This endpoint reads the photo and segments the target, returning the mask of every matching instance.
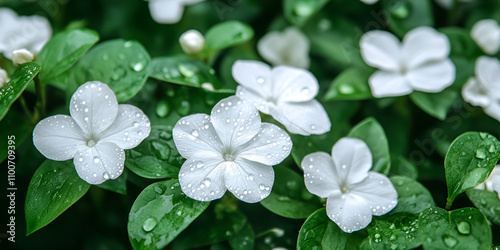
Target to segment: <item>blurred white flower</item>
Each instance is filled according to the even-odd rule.
[[[13,51],[20,49],[25,49],[34,54],[38,54],[47,41],[49,40],[52,34],[52,29],[47,19],[43,17],[35,15],[33,16],[18,16],[13,10],[6,8],[0,8],[0,52],[7,58],[11,59]]]
[[[493,170],[488,178],[484,183],[482,183],[475,187],[475,189],[479,189],[497,192],[498,197],[500,200],[500,165],[497,165]]]
[[[12,60],[14,64],[15,65],[17,66],[27,62],[32,62],[35,60],[35,56],[29,51],[25,49],[17,49],[19,50],[14,50],[12,54]]]
[[[369,4],[370,5],[375,3],[379,1],[377,0],[362,0],[360,1],[366,4]]]
[[[318,101],[314,99],[318,92],[319,86],[317,80],[309,71],[284,65],[275,67],[271,69],[268,65],[258,61],[253,61],[237,60],[232,67],[232,74],[234,79],[240,84],[237,88],[237,96],[250,102],[262,112],[271,116],[286,127],[289,132],[303,135],[318,134],[322,134],[329,131],[331,127],[331,123],[327,114],[323,107]]]
[[[210,116],[203,114],[196,114],[184,117],[178,121],[173,130],[173,138],[178,151],[186,160],[179,173],[179,182],[184,193],[195,200],[208,201],[220,198],[228,190],[240,200],[251,203],[260,201],[269,195],[274,181],[274,172],[272,166],[277,164],[284,160],[290,153],[292,146],[291,140],[287,133],[275,125],[267,123],[262,123],[258,111],[250,104],[234,96],[222,100],[214,106]]]
[[[486,20],[481,20],[475,23],[471,30],[470,34],[472,38],[485,53],[489,55],[494,55],[499,51],[500,47],[500,27],[496,20],[490,19],[484,19]]]
[[[298,29],[294,27],[289,27],[282,32],[276,31],[272,31],[263,36],[258,42],[257,47],[259,54],[267,61],[274,65],[286,65],[301,68],[308,68],[310,63],[309,53],[310,45],[306,36]]]
[[[304,171],[305,185],[310,192],[322,198],[327,198],[326,211],[329,217],[345,232],[353,232],[364,228],[372,221],[372,215],[381,215],[385,214],[394,208],[397,204],[398,195],[391,181],[384,175],[370,170],[372,166],[372,154],[366,143],[361,140],[353,138],[342,138],[333,146],[331,155],[323,152],[318,152],[307,155],[302,161],[301,166]]]
[[[118,104],[114,93],[106,84],[96,81],[82,84],[73,95],[70,102],[70,116],[64,115],[57,115],[45,118],[37,124],[33,132],[33,141],[36,148],[46,157],[52,160],[63,161],[74,158],[73,162],[79,177],[91,184],[99,184],[109,179],[117,179],[123,171],[125,158],[124,149],[130,149],[135,147],[150,134],[150,123],[148,118],[141,110],[134,106],[126,104]]]
[[[498,59],[485,56],[482,56],[477,59],[475,67],[475,77],[470,78],[462,89],[462,95],[465,100],[473,105],[483,107],[485,113],[499,121],[500,121],[500,62]]]
[[[203,50],[205,44],[205,40],[203,35],[198,31],[193,29],[192,29],[185,32],[180,36],[179,41],[181,47],[186,54],[192,55],[197,54]]]
[[[0,88],[2,87],[10,81],[10,80],[6,71],[5,70],[0,68]]]
[[[369,82],[373,96],[377,97],[398,96],[409,94],[415,90],[419,91],[436,93],[441,91],[452,84],[455,78],[455,66],[449,58],[450,46],[448,38],[443,34],[430,27],[418,27],[408,32],[401,43],[396,36],[388,32],[379,30],[367,32],[360,40],[361,54],[365,62],[369,65],[380,69],[370,76]]]
[[[454,0],[436,0],[437,3],[442,7],[446,9],[451,9],[454,3]],[[476,1],[474,0],[458,0],[458,2],[464,3]]]
[[[149,7],[150,13],[154,21],[158,23],[165,24],[171,24],[179,22],[181,20],[185,6],[194,4],[205,0],[149,0]]]

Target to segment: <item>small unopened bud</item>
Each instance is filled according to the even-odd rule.
[[[180,44],[184,52],[190,55],[194,55],[197,54],[203,50],[205,44],[205,40],[203,35],[198,31],[193,29],[192,29],[185,32],[180,36],[179,41]]]
[[[27,62],[32,62],[36,59],[35,58],[34,54],[29,51],[25,49],[17,49],[19,50],[14,50],[12,53],[12,60],[15,66],[17,66]]]
[[[0,68],[0,88],[2,87],[10,81],[10,79],[9,79],[6,71]]]

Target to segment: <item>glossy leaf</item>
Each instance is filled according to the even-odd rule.
[[[394,176],[390,178],[398,194],[398,204],[389,214],[403,213],[402,212],[406,213],[417,214],[421,213],[424,209],[435,206],[433,198],[430,192],[421,184],[415,180],[408,177],[402,176]]]
[[[419,175],[417,167],[404,157],[400,155],[394,156],[394,154],[391,158],[391,164],[390,175],[401,176],[406,176],[412,179],[416,179]]]
[[[466,191],[466,193],[469,198],[473,203],[485,216],[489,220],[497,225],[500,225],[500,200],[496,192],[485,190],[471,189]]]
[[[208,30],[205,36],[206,44],[208,51],[216,51],[224,49],[247,41],[253,38],[254,32],[252,28],[248,25],[244,23],[237,21],[225,21],[227,22],[220,23],[214,26]]]
[[[464,28],[452,27],[446,27],[438,30],[445,34],[448,38],[450,42],[451,48],[450,55],[466,57],[467,58],[474,59],[483,54],[482,50],[479,47],[475,41],[471,38],[470,31]]]
[[[329,0],[283,0],[283,9],[286,19],[292,23],[296,25],[300,26],[305,23],[308,19],[318,12],[325,4],[329,2]]]
[[[5,145],[5,150],[0,150],[0,162],[3,162],[8,156],[9,152],[7,147],[12,144],[8,143],[10,137],[15,144],[19,145],[27,136],[32,134],[33,126],[28,119],[21,113],[15,109],[11,109],[7,114],[4,119],[0,121],[0,145]],[[17,146],[13,144],[14,148]]]
[[[448,111],[457,97],[459,93],[453,89],[449,88],[438,93],[434,93],[414,92],[410,95],[410,99],[419,107],[427,113],[432,116],[438,119],[443,120],[446,118]]]
[[[233,236],[232,237],[228,239],[229,244],[233,249],[250,250],[254,249],[254,245],[255,237],[254,232],[250,224],[248,222],[242,229]]]
[[[382,3],[384,9],[388,11],[388,15],[386,19],[389,26],[396,34],[402,37],[409,31],[417,27],[424,26],[434,26],[434,20],[432,10],[432,5],[430,0],[383,0]]]
[[[367,228],[369,236],[371,248],[374,249],[414,249],[422,244],[418,234],[418,214],[413,215],[404,213],[398,213],[396,214],[388,215],[377,217],[379,216],[373,217],[372,221]]]
[[[134,249],[162,249],[167,245],[204,211],[210,203],[197,201],[190,199],[181,191],[180,186],[177,179],[154,183],[145,188],[137,198],[132,207],[129,215],[128,226],[128,233],[131,244]]]
[[[26,229],[28,235],[47,225],[55,219],[82,197],[88,190],[91,185],[82,180],[77,174],[72,160],[61,162],[45,160],[36,171],[33,176],[28,187],[25,203]]]
[[[330,87],[324,98],[325,101],[340,100],[359,100],[368,99],[372,98],[371,90],[368,81],[370,74],[367,72],[354,68],[349,69],[345,70],[335,78]]]

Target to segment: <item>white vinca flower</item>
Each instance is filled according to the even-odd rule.
[[[37,124],[33,132],[33,141],[36,148],[46,157],[52,160],[63,161],[74,158],[73,162],[79,177],[91,184],[100,184],[109,179],[117,179],[123,171],[125,158],[124,149],[130,149],[135,147],[150,134],[150,122],[148,118],[141,110],[134,106],[126,104],[118,104],[116,97],[112,90],[105,84],[97,81],[82,84],[73,95],[70,102],[70,116],[64,115],[57,115],[45,118]]]
[[[272,167],[285,159],[290,153],[292,146],[291,139],[287,133],[275,125],[267,123],[262,123],[258,111],[244,100],[232,96],[217,103],[212,110],[211,115],[195,114],[180,119],[173,129],[173,136],[175,144],[179,152],[186,160],[179,173],[179,180],[181,188],[186,195],[196,200],[209,201],[222,197],[227,189],[240,200],[251,203],[260,201],[269,195],[274,181],[274,171]]]
[[[492,19],[484,19],[486,20],[481,20],[475,23],[471,30],[470,34],[472,38],[485,53],[489,55],[494,55],[499,51],[500,47],[500,27],[497,21]]]
[[[310,47],[308,39],[301,31],[294,27],[289,27],[282,32],[276,31],[272,31],[263,36],[258,42],[257,47],[259,54],[267,61],[274,65],[287,65],[300,68],[308,68],[310,63],[309,53]]]
[[[329,131],[331,127],[331,123],[327,114],[323,107],[318,101],[314,99],[318,92],[319,86],[317,80],[309,71],[302,69],[283,65],[272,68],[262,62],[239,60],[232,65],[232,74],[234,79],[240,84],[237,88],[237,96],[250,102],[262,112],[271,116],[286,127],[289,132],[303,135],[318,134],[322,134]]]
[[[497,192],[498,197],[500,200],[500,165],[497,165],[493,170],[488,178],[484,183],[482,183],[475,187],[475,189],[479,189],[486,190],[494,192]]]
[[[179,22],[181,20],[185,6],[194,4],[205,0],[149,0],[149,7],[150,13],[154,21],[158,23],[165,24],[171,24]]]
[[[450,44],[448,38],[443,34],[430,27],[418,27],[408,32],[401,44],[396,36],[386,31],[377,30],[368,32],[362,36],[360,42],[361,54],[364,60],[368,65],[380,69],[372,74],[369,79],[369,84],[374,97],[400,96],[409,94],[415,90],[425,92],[437,93],[441,91],[452,84],[455,79],[455,66],[448,57],[450,52]]]
[[[301,166],[304,171],[305,185],[310,192],[322,198],[327,198],[326,211],[330,219],[334,221],[344,232],[353,232],[364,228],[372,221],[372,215],[381,215],[385,214],[394,208],[397,204],[398,195],[391,181],[384,175],[370,170],[372,166],[372,154],[366,143],[361,140],[353,138],[342,138],[333,146],[331,155],[323,152],[318,152],[307,155],[302,161]]]
[[[7,58],[11,59],[13,51],[20,49],[25,49],[34,54],[38,54],[47,41],[49,40],[52,34],[52,29],[47,19],[43,17],[35,15],[33,16],[18,16],[13,10],[6,8],[0,8],[0,52]]]
[[[470,78],[462,89],[462,98],[473,105],[483,107],[485,113],[499,121],[500,121],[500,62],[498,59],[485,56],[482,56],[477,59],[475,66],[475,77]]]

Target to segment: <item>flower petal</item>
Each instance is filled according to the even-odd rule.
[[[373,215],[382,215],[390,211],[397,205],[397,201],[398,195],[393,185],[389,179],[385,175],[372,171],[370,171],[367,178],[362,181],[358,183],[351,183],[348,187],[349,191],[349,195],[355,196],[359,199],[364,200],[368,205],[370,210]]]
[[[450,42],[446,35],[443,34],[430,27],[419,27],[412,30],[407,33],[403,40],[402,47],[402,53],[407,69],[412,69],[426,63],[436,60],[442,60],[448,57],[450,50]]]
[[[149,0],[149,8],[151,16],[155,22],[163,24],[171,24],[176,23],[180,21],[182,17],[184,9],[184,6],[181,1],[177,0]]]
[[[484,112],[490,116],[491,117],[499,121],[500,121],[500,104],[498,99],[496,100],[491,102],[488,106],[484,108]]]
[[[478,82],[476,78],[470,78],[467,83],[466,83],[462,89],[462,96],[464,100],[472,104],[473,105],[484,107],[488,106],[490,104],[491,100],[487,90]]]
[[[257,109],[266,114],[270,114],[271,113],[270,109],[271,109],[273,105],[275,110],[276,108],[274,104],[274,103],[266,101],[259,93],[254,91],[254,90],[239,85],[237,88],[236,94],[240,99],[245,100],[250,103],[254,105]]]
[[[107,129],[112,124],[116,117],[118,112],[118,105],[116,97],[114,93],[106,84],[96,81],[92,81],[81,85],[73,95],[70,104],[70,114],[75,121],[86,134],[87,136],[96,135]]]
[[[194,114],[181,118],[174,127],[172,131],[174,142],[180,154],[186,159],[199,158],[206,156],[214,157],[218,156],[222,157],[220,151],[222,148],[222,144],[210,120],[210,116],[203,114]]]
[[[99,142],[93,147],[87,147],[78,151],[74,158],[74,162],[78,176],[90,184],[94,184],[95,185],[100,184],[109,179],[117,179],[122,173],[124,168],[125,154],[124,150],[115,144],[108,142]]]
[[[368,176],[368,172],[372,166],[372,155],[370,150],[364,141],[356,138],[350,138],[344,137],[336,142],[332,149],[332,153],[333,162],[340,180],[341,180],[347,184],[360,182]]]
[[[372,74],[369,79],[369,83],[371,90],[373,96],[378,98],[382,97],[399,96],[410,94],[414,90],[410,86],[408,80],[402,75],[398,73],[393,72],[381,71],[379,70]]]
[[[262,123],[260,132],[251,140],[241,146],[237,151],[239,151],[238,156],[248,160],[258,162],[267,165],[275,165],[281,162],[290,154],[292,146],[292,141],[287,133],[276,125],[268,123]]]
[[[372,215],[368,204],[361,198],[355,195],[347,194],[342,194],[339,190],[329,196],[327,200],[326,209],[328,215],[340,228],[342,231],[350,233],[364,228],[372,221]]]
[[[258,61],[242,60],[237,60],[232,67],[232,75],[236,82],[248,89],[258,94],[263,99],[267,99],[272,97],[272,86],[273,82],[271,80],[271,67],[264,63]]]
[[[386,31],[374,30],[366,33],[361,37],[360,44],[361,54],[364,60],[368,65],[385,70],[395,71],[400,69],[400,65],[399,61],[400,55],[400,43],[396,36]]]
[[[100,141],[114,143],[124,149],[130,149],[135,147],[140,144],[143,140],[149,136],[151,130],[149,118],[138,108],[134,106],[126,104],[122,104],[118,106],[118,114],[114,123],[99,135]]]
[[[328,115],[321,104],[317,100],[313,99],[314,100],[299,103],[297,102],[289,102],[280,104],[278,108],[283,115],[275,115],[272,112],[273,117],[285,126],[290,133],[295,133],[303,135],[318,134],[322,134],[331,130],[331,123]]]
[[[273,167],[259,163],[247,160],[243,158],[237,158],[235,162],[225,162],[226,167],[225,169],[224,178],[227,189],[239,199],[246,202],[251,203],[259,202],[270,194],[274,180],[274,172]]]
[[[415,90],[419,90],[419,91],[436,93],[441,91],[452,84],[455,79],[455,66],[449,58],[445,60],[432,62],[432,63],[421,64],[419,67],[411,69],[411,71],[407,72],[407,78],[410,82],[410,86]]]
[[[309,192],[318,196],[322,198],[326,198],[336,190],[340,190],[340,185],[338,177],[339,176],[333,162],[331,155],[323,152],[315,152],[317,153],[312,153],[305,156],[301,163],[301,166],[304,172],[304,178],[305,184]]]
[[[278,98],[277,102],[300,102],[312,100],[318,93],[319,86],[315,77],[308,71],[303,69],[283,65],[272,68],[273,96]]]
[[[490,55],[494,55],[499,51],[500,47],[500,27],[496,20],[492,19],[484,19],[486,20],[481,20],[475,23],[472,28],[470,33],[472,38],[479,46],[484,52]]]
[[[272,31],[263,36],[258,42],[257,47],[259,54],[267,61],[274,65],[287,65],[302,68],[308,68],[310,63],[309,54],[310,44],[305,35],[298,29],[292,26],[286,29],[282,32],[276,31]]]
[[[500,98],[500,61],[495,58],[484,56],[482,56],[477,59],[475,66],[475,72],[476,76],[480,83],[487,91],[488,95],[493,96]]]
[[[211,114],[211,121],[216,132],[224,146],[230,146],[235,148],[251,140],[261,129],[261,119],[258,110],[251,104],[235,96],[231,96],[220,101],[213,107]]]
[[[80,148],[85,146],[85,140],[83,136],[83,132],[70,116],[62,115],[57,115],[55,116],[47,117],[39,122],[36,126],[33,132],[33,141],[36,148],[46,157],[53,160],[64,161],[73,158],[76,153]]]
[[[202,159],[189,159],[183,164],[179,173],[179,181],[183,192],[188,196],[193,199],[201,201],[209,201],[217,199],[223,196],[226,191],[224,176],[225,166],[222,161],[223,160],[209,156]]]

